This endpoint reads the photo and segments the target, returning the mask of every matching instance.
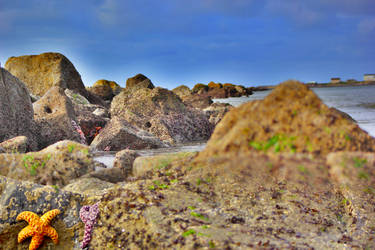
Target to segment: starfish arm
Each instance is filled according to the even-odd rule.
[[[34,235],[34,231],[32,227],[30,226],[28,226],[24,228],[19,232],[18,237],[18,243],[22,242],[24,240],[29,237],[33,236]]]
[[[43,235],[37,234],[33,236],[29,246],[29,250],[35,250],[40,246],[43,241]]]
[[[49,237],[53,240],[54,244],[58,244],[58,235],[56,230],[52,227],[49,226],[45,228],[44,234]]]
[[[50,224],[50,223],[54,217],[56,217],[60,212],[60,210],[56,209],[49,211],[42,215],[40,219],[43,225],[46,225]]]
[[[40,220],[39,216],[32,212],[28,211],[25,211],[21,213],[17,216],[16,220],[19,221],[19,220],[23,220],[27,221],[30,225],[36,224],[34,223]]]

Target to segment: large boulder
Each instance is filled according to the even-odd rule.
[[[186,85],[183,85],[179,86],[173,89],[172,91],[182,99],[187,96],[189,96],[193,93],[192,92],[189,87],[185,86]]]
[[[324,155],[333,151],[375,151],[375,139],[362,130],[356,123],[341,112],[327,106],[318,98],[316,94],[303,84],[297,81],[286,81],[277,87],[263,100],[248,102],[228,112],[223,119],[216,127],[214,132],[205,149],[201,154],[202,157],[212,156],[226,152],[270,151],[277,152],[303,152]]]
[[[93,87],[100,86],[109,86],[112,90],[113,94],[116,95],[120,93],[122,89],[120,85],[118,85],[115,81],[111,81],[103,79],[96,81],[93,85]]]
[[[155,87],[149,78],[148,78],[142,74],[138,74],[133,77],[127,79],[126,84],[126,88],[133,88],[137,89],[142,88],[147,88],[151,89],[155,88]]]
[[[212,130],[212,126],[208,121],[207,117],[202,111],[186,106],[176,94],[169,90],[157,87],[153,89],[144,88],[134,91],[125,89],[118,95],[114,98],[111,104],[111,113],[112,117],[117,116],[127,121],[134,126],[147,131],[161,139],[174,143],[179,143],[191,141],[207,140],[211,134]]]
[[[1,161],[0,175],[19,180],[30,181],[41,184],[55,185],[61,187],[65,186],[71,181],[87,173],[95,170],[96,163],[93,160],[92,156],[90,155],[88,146],[83,145],[72,141],[61,141],[38,152],[32,152],[24,154],[0,154],[0,163]]]
[[[28,149],[37,150],[38,146],[38,136],[37,131],[33,117],[33,108],[28,89],[26,87],[19,79],[15,77],[6,70],[0,67],[0,125],[0,142],[22,135],[28,137]]]
[[[156,148],[168,146],[158,139],[147,132],[139,129],[135,127],[130,124],[125,120],[118,117],[114,117],[105,126],[94,139],[91,143],[90,147],[95,150],[99,150],[101,151],[105,150],[118,151],[128,148],[129,149],[135,149]]]
[[[43,97],[33,104],[34,110],[34,117],[36,122],[40,128],[40,147],[42,148],[62,140],[73,140],[78,142],[82,141],[79,134],[72,125],[72,121],[76,121],[76,117],[73,105],[69,98],[65,94],[63,89],[57,86],[53,86],[48,91]]]
[[[68,88],[84,96],[92,103],[104,105],[102,100],[86,91],[80,75],[77,71],[72,63],[63,55],[59,53],[51,53],[45,53],[38,55],[30,55],[15,57],[10,57],[5,64],[6,69],[25,83],[31,93],[38,96],[42,96],[53,86],[58,86],[64,89]]]

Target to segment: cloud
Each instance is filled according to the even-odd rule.
[[[368,34],[375,33],[375,18],[366,18],[368,19],[363,19],[363,20],[359,22],[358,27],[358,31],[363,34]]]

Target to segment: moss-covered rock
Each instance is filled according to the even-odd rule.
[[[375,139],[370,136],[345,115],[332,108],[327,107],[317,96],[302,83],[295,81],[287,81],[275,88],[264,100],[248,102],[228,112],[223,119],[216,127],[214,132],[207,145],[206,149],[201,153],[201,157],[209,157],[228,152],[268,151],[277,152],[304,152],[324,155],[333,151],[375,151]]]
[[[90,102],[103,105],[103,101],[87,92],[84,86],[80,75],[77,71],[72,63],[63,55],[59,53],[51,53],[45,53],[38,55],[30,55],[15,57],[9,57],[5,65],[6,69],[25,83],[31,93],[35,95],[42,96],[53,86],[57,86],[65,89],[67,88],[73,90],[78,93],[87,98]]]
[[[1,143],[0,144],[0,148],[3,149],[4,152],[11,153],[26,153],[27,149],[28,142],[28,138],[25,136],[18,136],[3,142]]]
[[[30,181],[41,184],[55,185],[59,187],[66,185],[71,181],[95,169],[95,163],[90,154],[87,146],[71,141],[61,141],[38,152],[32,152],[24,154],[0,154],[0,163],[1,161],[0,175],[6,176],[18,180]]]

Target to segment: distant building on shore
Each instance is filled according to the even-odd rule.
[[[364,74],[364,81],[368,82],[369,81],[375,81],[375,74]]]
[[[341,78],[337,77],[334,77],[333,79],[332,77],[330,83],[334,84],[339,83],[341,82]]]

